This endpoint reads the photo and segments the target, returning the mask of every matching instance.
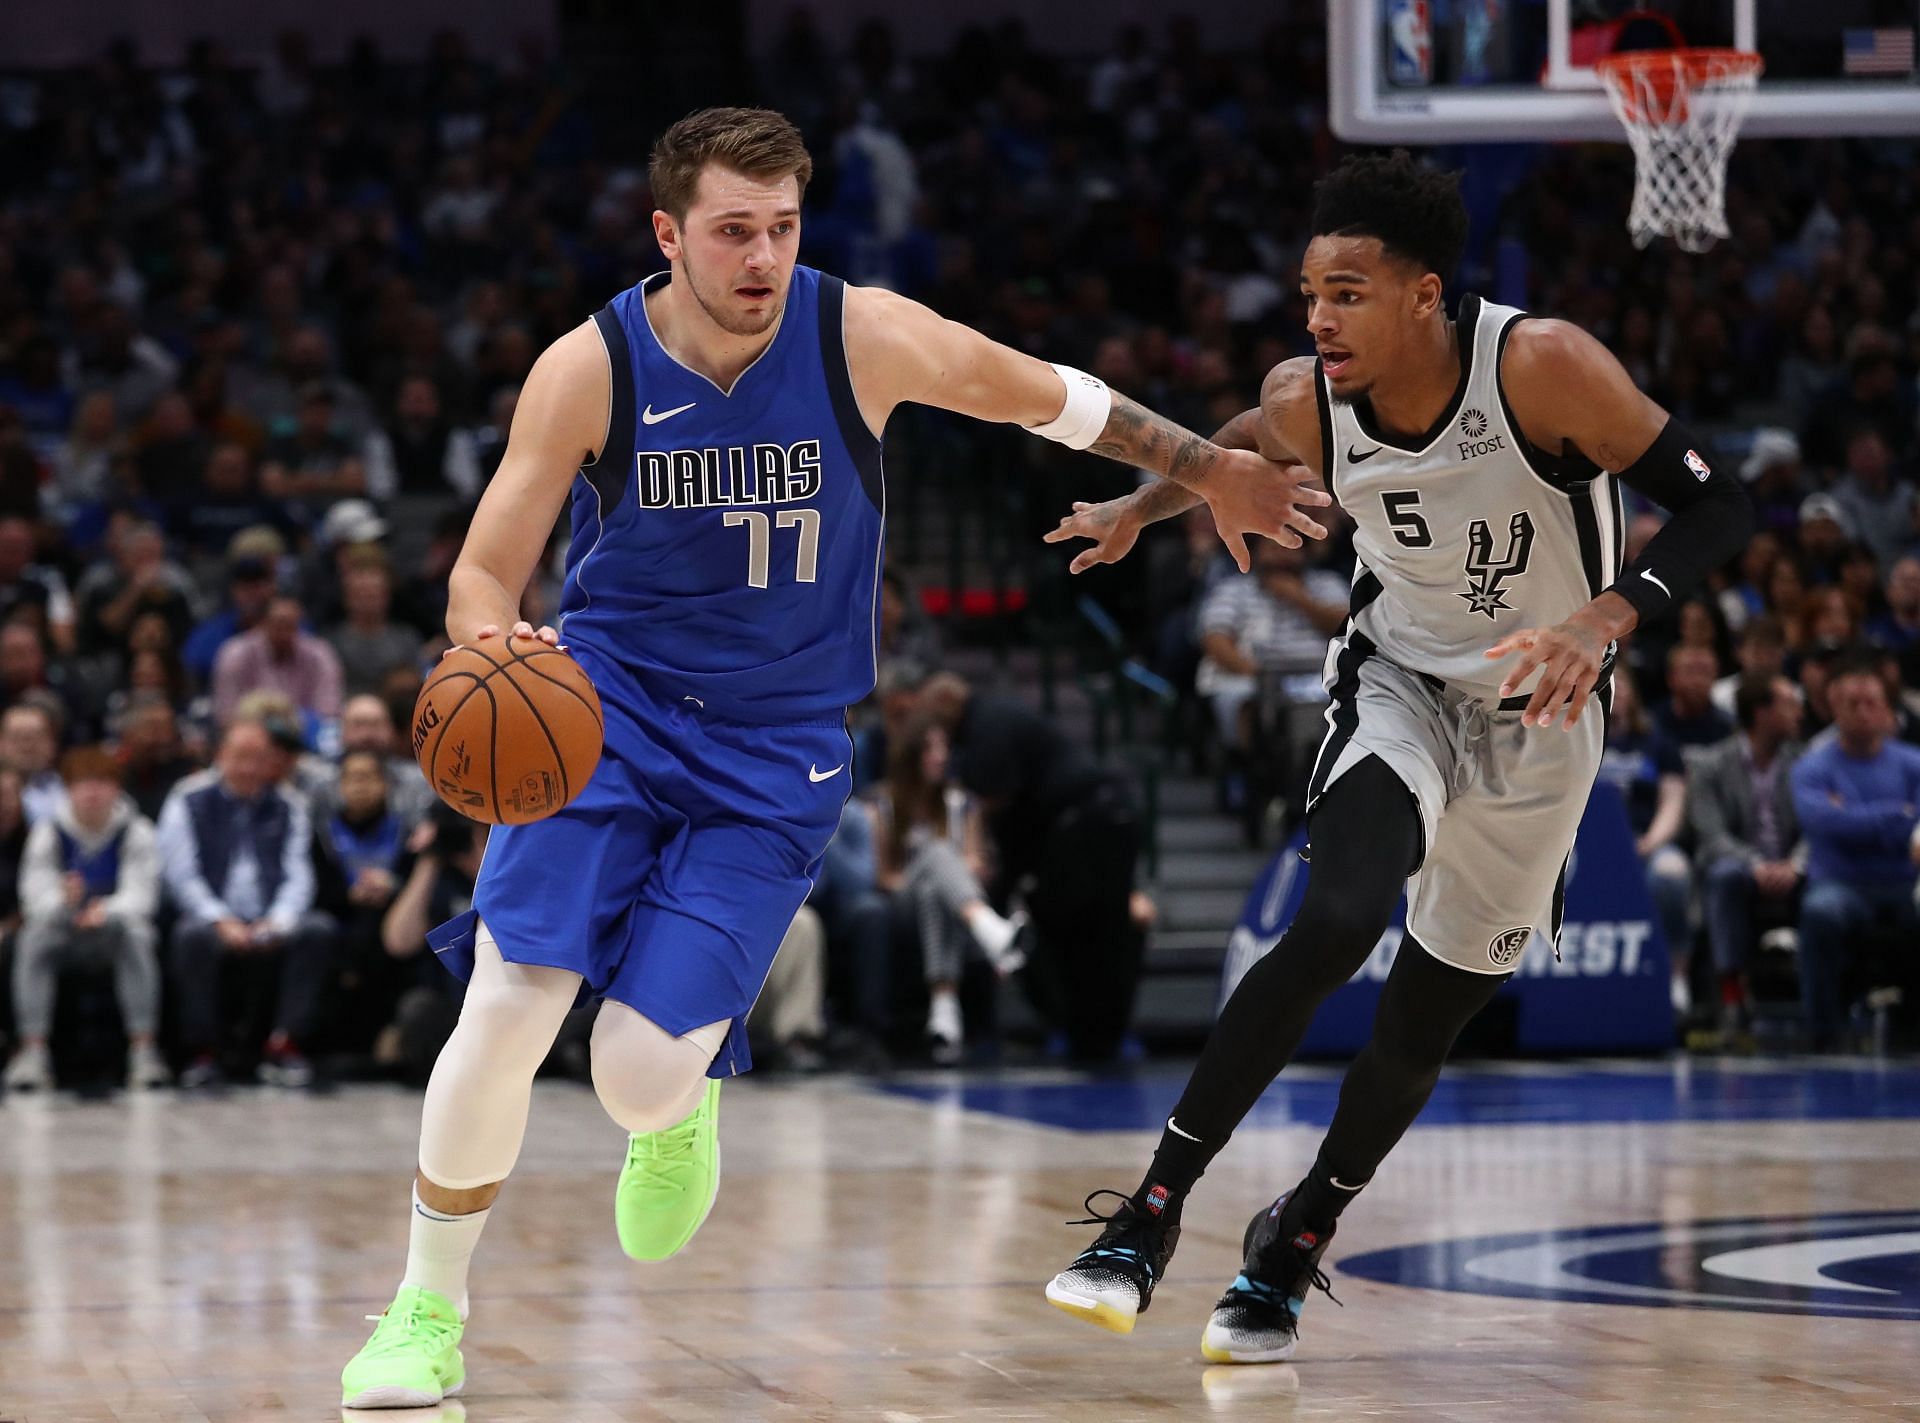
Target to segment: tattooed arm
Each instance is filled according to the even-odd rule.
[[[898,402],[926,403],[981,419],[1038,427],[1058,419],[1067,400],[1060,375],[1049,365],[936,314],[920,304],[878,289],[854,288],[847,293],[846,341],[856,399],[870,427],[877,431]],[[1324,531],[1304,512],[1306,507],[1329,502],[1324,494],[1308,489],[1250,450],[1221,448],[1113,391],[1107,419],[1091,450],[1158,475],[1198,494],[1211,505],[1220,535],[1243,571],[1250,563],[1243,535],[1251,532],[1273,538],[1324,537]]]
[[[1285,361],[1271,371],[1263,384],[1260,405],[1233,418],[1216,433],[1211,444],[1223,450],[1255,451],[1267,460],[1267,477],[1297,490],[1296,503],[1330,503],[1324,493],[1301,487],[1312,475],[1308,466],[1318,462],[1317,412],[1312,388],[1312,360]],[[1083,537],[1094,542],[1075,556],[1069,570],[1075,574],[1102,563],[1116,562],[1129,552],[1144,526],[1182,514],[1205,498],[1201,492],[1171,479],[1156,479],[1125,497],[1100,503],[1075,502],[1072,512],[1043,537],[1049,544]],[[1319,524],[1298,518],[1269,536],[1286,547],[1300,547],[1301,536],[1325,537]],[[1314,451],[1314,458],[1302,459],[1292,452],[1296,442]]]

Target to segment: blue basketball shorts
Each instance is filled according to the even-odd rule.
[[[731,1027],[708,1075],[722,1078],[751,1068],[744,1024],[790,923],[808,894],[852,783],[852,751],[843,716],[801,724],[753,725],[712,716],[692,697],[670,699],[582,656],[600,694],[605,720],[604,754],[589,784],[573,802],[547,820],[492,830],[476,887],[473,909],[428,933],[428,941],[448,969],[464,980],[472,974],[474,937],[482,919],[508,962],[561,968],[581,975],[583,993],[624,1003],[675,1037],[727,1018]]]

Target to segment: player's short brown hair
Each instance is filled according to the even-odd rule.
[[[656,205],[682,222],[696,194],[699,176],[708,163],[719,164],[755,179],[776,180],[791,174],[797,178],[799,193],[803,197],[814,167],[798,128],[780,112],[761,108],[711,107],[691,113],[670,126],[654,145],[648,171]]]

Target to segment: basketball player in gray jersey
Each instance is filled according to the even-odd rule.
[[[1308,1288],[1328,1283],[1319,1266],[1338,1219],[1425,1104],[1458,1032],[1510,975],[1531,933],[1557,936],[1566,864],[1600,757],[1615,641],[1675,604],[1748,541],[1754,517],[1741,487],[1701,459],[1698,442],[1641,391],[1602,344],[1578,328],[1464,296],[1450,320],[1440,277],[1459,263],[1467,221],[1455,179],[1400,154],[1351,159],[1320,183],[1301,281],[1318,358],[1285,361],[1265,379],[1259,407],[1236,418],[1214,439],[1312,470],[1356,524],[1350,618],[1328,652],[1329,726],[1307,788],[1312,871],[1300,912],[1283,938],[1243,979],[1224,1008],[1139,1188],[1107,1216],[1101,1237],[1047,1286],[1048,1299],[1071,1314],[1128,1333],[1172,1257],[1184,1198],[1246,1112],[1290,1059],[1320,1002],[1359,968],[1385,930],[1405,885],[1408,931],[1381,997],[1372,1038],[1348,1069],[1333,1122],[1310,1172],[1248,1224],[1243,1268],[1214,1309],[1201,1348],[1212,1362],[1269,1362],[1291,1357]],[[1076,507],[1048,539],[1090,538],[1073,571],[1125,556],[1141,528],[1195,503],[1178,485],[1154,481],[1126,499]],[[1623,570],[1620,482],[1672,510],[1672,519]]]

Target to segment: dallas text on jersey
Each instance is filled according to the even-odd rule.
[[[776,443],[636,452],[638,499],[641,508],[700,508],[791,503],[807,500],[819,492],[821,483],[821,440],[809,439],[784,446]]]

